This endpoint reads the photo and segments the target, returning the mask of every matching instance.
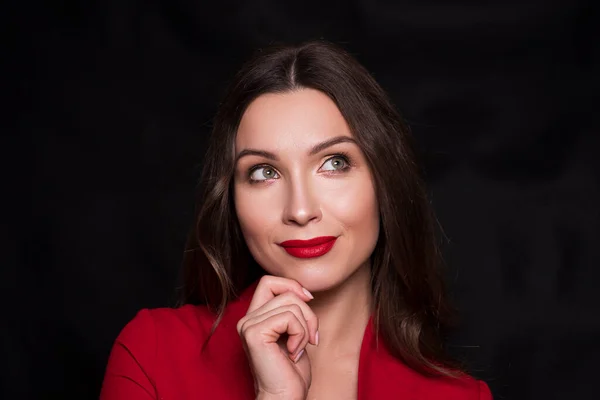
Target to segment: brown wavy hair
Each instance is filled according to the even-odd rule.
[[[248,105],[259,96],[268,93],[283,93],[303,88],[311,88],[323,92],[335,102],[348,124],[371,169],[380,211],[380,234],[372,258],[372,284],[376,331],[380,332],[391,353],[416,371],[429,376],[459,376],[460,369],[445,352],[444,337],[452,312],[447,301],[440,266],[436,224],[416,162],[409,130],[384,91],[361,64],[341,48],[322,40],[295,46],[274,46],[258,52],[236,75],[229,87],[215,117],[201,177],[196,222],[189,236],[184,259],[181,303],[206,304],[218,315],[213,330],[221,319],[226,305],[253,281],[265,273],[252,258],[242,237],[233,202],[234,141],[241,118]]]

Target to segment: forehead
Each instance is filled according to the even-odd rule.
[[[345,120],[336,105],[328,96],[321,92],[313,89],[302,89],[284,93],[273,93],[261,95],[250,104],[243,115],[237,133],[235,142],[237,151],[247,147],[266,147],[274,149],[312,143],[336,136],[352,136]]]

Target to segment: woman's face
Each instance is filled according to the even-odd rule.
[[[370,268],[369,259],[375,247],[379,232],[379,211],[370,170],[360,148],[354,141],[346,122],[334,102],[319,90],[303,89],[283,94],[267,94],[259,97],[251,103],[242,117],[235,141],[236,162],[234,184],[236,212],[247,246],[255,259],[269,274],[294,279],[311,291],[324,291],[340,285],[361,267]],[[311,242],[303,241],[317,238]]]

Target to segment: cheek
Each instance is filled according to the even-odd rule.
[[[268,195],[267,191],[260,192],[251,188],[240,187],[235,189],[234,197],[236,206],[235,208],[242,232],[250,248],[253,242],[266,238],[272,230],[277,221],[276,213],[273,212],[273,196]]]
[[[356,179],[343,186],[338,188],[333,192],[323,192],[325,197],[322,204],[327,204],[330,213],[336,219],[347,229],[361,229],[360,234],[378,234],[379,220],[379,211],[374,188],[369,177],[362,177],[362,179]]]

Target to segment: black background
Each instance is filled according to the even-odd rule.
[[[212,118],[226,83],[252,51],[273,41],[295,42],[322,37],[342,45],[359,59],[389,93],[415,133],[434,204],[448,239],[445,251],[453,293],[462,315],[462,327],[452,342],[455,350],[468,359],[473,374],[489,383],[496,399],[571,399],[596,397],[600,331],[599,305],[600,173],[598,124],[596,116],[599,68],[598,5],[581,1],[352,1],[269,1],[233,2],[104,0],[106,1],[5,2],[3,17],[3,117],[4,208],[3,253],[0,284],[3,300],[0,390],[1,398],[97,398],[111,344],[122,327],[142,308],[174,305],[184,239],[192,221],[195,187]]]

